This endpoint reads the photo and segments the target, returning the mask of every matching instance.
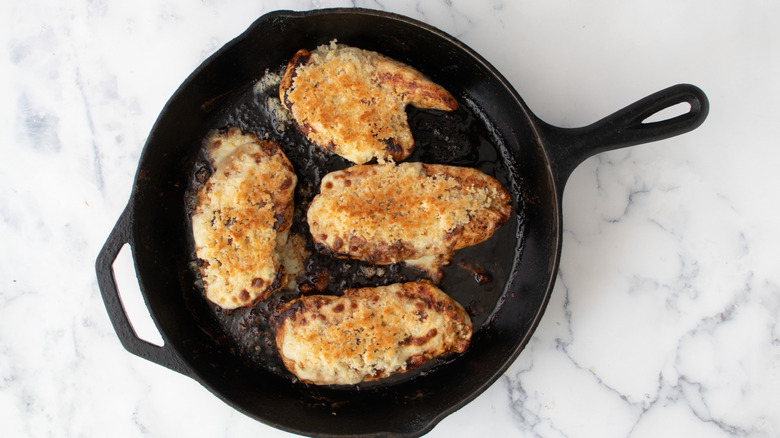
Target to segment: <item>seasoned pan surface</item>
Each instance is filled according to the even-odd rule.
[[[527,344],[543,313],[552,290],[561,249],[560,205],[566,178],[582,160],[598,152],[670,137],[692,130],[704,121],[708,106],[705,95],[695,87],[681,84],[651,95],[590,126],[576,129],[554,128],[535,117],[506,80],[480,56],[449,35],[417,21],[387,13],[357,9],[338,9],[303,12],[280,11],[262,16],[249,29],[202,64],[181,86],[161,113],[144,147],[130,200],[98,257],[96,266],[101,293],[120,340],[128,351],[193,378],[229,405],[266,424],[300,434],[322,436],[419,436],[430,430],[437,422],[478,396],[502,374]],[[485,243],[458,251],[442,279],[441,288],[466,307],[474,321],[475,331],[470,348],[464,354],[438,360],[412,372],[369,384],[333,387],[302,384],[283,369],[271,341],[269,316],[280,302],[320,288],[334,294],[344,287],[417,279],[420,273],[399,265],[387,267],[380,277],[360,262],[333,259],[310,248],[307,271],[293,289],[273,295],[271,300],[252,309],[227,312],[207,304],[197,277],[189,217],[192,193],[211,173],[203,152],[203,141],[212,130],[233,126],[279,142],[299,174],[294,232],[307,235],[302,213],[326,172],[346,167],[348,163],[313,147],[291,127],[284,127],[267,106],[274,89],[258,91],[254,87],[266,74],[279,72],[294,53],[301,48],[311,49],[335,39],[341,43],[379,52],[413,66],[450,91],[462,106],[454,114],[409,109],[410,121],[418,146],[409,160],[475,167],[497,178],[512,194],[514,215]],[[166,345],[159,347],[137,338],[123,309],[110,266],[124,244],[131,245],[141,292]],[[691,111],[663,122],[643,123],[648,116],[682,102],[690,103]]]
[[[295,211],[291,232],[304,238],[306,246],[305,272],[292,286],[276,293],[268,300],[251,308],[226,311],[206,301],[200,286],[190,292],[196,292],[188,301],[190,310],[202,320],[214,319],[212,336],[234,346],[237,353],[257,365],[288,379],[293,377],[283,368],[273,340],[272,319],[276,309],[289,299],[308,293],[339,295],[345,288],[377,286],[429,278],[424,272],[399,264],[377,266],[360,261],[333,257],[314,248],[306,220],[306,208],[319,190],[321,178],[329,172],[350,167],[352,163],[309,142],[278,109],[278,79],[285,65],[272,68],[255,84],[248,84],[229,101],[224,100],[210,128],[215,131],[236,127],[279,144],[293,165],[298,178],[295,196]],[[503,141],[495,132],[465,90],[461,90],[460,108],[452,112],[408,108],[408,115],[416,145],[414,153],[404,160],[472,167],[496,178],[506,188],[512,187],[515,178],[510,171],[513,166],[505,162],[511,155],[503,151]],[[517,215],[513,214],[512,219],[498,230],[488,241],[474,247],[458,251],[450,264],[445,268],[440,287],[467,308],[476,331],[490,322],[490,317],[506,285],[517,247]],[[195,195],[213,170],[203,150],[193,162],[192,176],[185,200],[190,207],[195,205]],[[367,385],[375,386],[413,377],[450,357],[436,360],[419,369],[393,379]],[[191,240],[188,252],[192,267],[197,264]],[[513,212],[522,211],[522,204],[514,199]]]

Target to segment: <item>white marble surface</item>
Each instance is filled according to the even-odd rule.
[[[610,437],[780,437],[780,190],[780,104],[780,3],[760,0],[731,1],[683,0],[637,1],[384,0],[353,2],[359,6],[398,12],[422,20],[451,33],[482,54],[511,81],[533,111],[551,124],[569,127],[587,124],[648,94],[679,82],[695,83],[708,94],[712,108],[706,124],[689,134],[656,143],[602,154],[586,161],[571,176],[564,196],[565,237],[560,273],[550,305],[530,344],[504,376],[476,400],[441,422],[428,436]],[[237,413],[194,381],[125,352],[114,333],[98,292],[93,266],[96,255],[128,199],[142,146],[161,108],[183,79],[206,58],[266,11],[354,5],[345,1],[204,1],[33,0],[1,3],[0,122],[4,133],[0,177],[0,435],[6,437],[141,437],[289,436]],[[127,258],[120,258],[117,268],[128,305],[133,309],[133,275]],[[156,333],[135,309],[137,330],[150,340]]]

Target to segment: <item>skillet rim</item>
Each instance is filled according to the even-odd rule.
[[[148,146],[154,143],[153,138],[163,117],[183,90],[190,87],[192,82],[212,63],[217,62],[221,54],[239,44],[255,32],[259,32],[271,22],[285,18],[290,19],[297,19],[323,15],[342,15],[373,16],[396,21],[425,30],[446,42],[455,46],[492,75],[509,95],[515,103],[516,108],[521,110],[526,122],[532,130],[536,142],[546,161],[546,174],[554,193],[559,192],[555,185],[556,181],[550,163],[548,153],[536,124],[538,120],[530,111],[510,83],[488,62],[480,55],[462,42],[437,28],[409,17],[383,11],[359,8],[334,8],[299,12],[293,11],[272,11],[260,17],[240,35],[229,42],[205,60],[180,86],[163,108],[152,129],[139,161],[139,168],[127,210],[134,210],[137,199],[144,177],[141,172],[141,165],[150,153]],[[440,410],[438,415],[431,417],[415,432],[407,434],[399,433],[398,436],[415,436],[426,433],[443,419],[472,401],[492,385],[508,369],[530,340],[534,333],[545,311],[553,289],[561,252],[561,220],[560,201],[557,196],[552,196],[556,232],[551,266],[541,304],[536,310],[531,325],[519,342],[514,343],[508,360],[504,360],[488,378],[481,378],[482,383],[474,387],[468,396],[460,398],[459,402]],[[191,377],[232,407],[264,423],[280,429],[302,434],[302,431],[264,419],[236,404],[210,383],[208,379],[193,366],[189,355],[183,354],[176,342],[171,342],[166,332],[160,329],[157,313],[150,308],[150,312],[168,347],[184,362],[186,370],[171,368]],[[133,256],[139,275],[139,283],[143,283],[140,278],[142,270],[138,268],[135,250]],[[142,287],[143,299],[148,302],[146,288]],[[340,434],[318,434],[318,436],[343,436]],[[510,289],[509,282],[505,288]]]

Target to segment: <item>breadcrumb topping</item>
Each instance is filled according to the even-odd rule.
[[[208,299],[221,307],[229,309],[250,305],[265,298],[281,286],[281,250],[287,241],[293,210],[293,194],[297,179],[290,163],[277,144],[269,141],[259,140],[254,136],[242,134],[239,129],[232,129],[226,133],[213,135],[208,141],[210,154],[215,166],[215,172],[198,193],[198,203],[191,220],[199,265]]]
[[[511,213],[511,197],[497,180],[475,169],[461,167],[415,163],[360,165],[327,174],[322,181],[320,191],[309,206],[307,218],[314,241],[326,247],[336,255],[359,259],[378,264],[387,264],[434,255],[447,255],[458,249],[479,243],[489,238],[498,227],[507,221]]]
[[[276,342],[286,367],[302,381],[317,384],[352,384],[380,379],[416,368],[432,358],[448,353],[463,353],[468,347],[472,333],[472,322],[463,307],[429,282],[411,282],[371,288],[347,289],[341,297],[321,295],[304,296],[289,303],[281,312],[276,332]]]
[[[280,87],[281,102],[287,107],[296,123],[311,141],[360,165],[373,159],[401,161],[411,153],[414,147],[414,142],[405,111],[407,105],[451,111],[458,108],[457,102],[447,91],[411,67],[375,52],[333,43],[320,46],[312,52],[301,49],[289,63]]]

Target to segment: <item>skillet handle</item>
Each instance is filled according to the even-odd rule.
[[[190,372],[177,353],[167,343],[161,346],[150,343],[138,337],[130,322],[119,294],[113,264],[124,245],[131,243],[133,215],[131,205],[128,205],[118,220],[98,256],[96,263],[96,271],[99,288],[107,311],[115,331],[125,349],[131,353],[190,377]]]
[[[690,84],[678,84],[657,92],[634,103],[588,126],[577,128],[560,128],[541,122],[540,127],[543,138],[548,146],[557,188],[558,196],[561,197],[565,183],[576,167],[586,159],[598,153],[616,149],[665,139],[691,131],[703,123],[709,113],[709,101],[702,90]],[[668,119],[651,122],[644,122],[651,116],[681,103],[688,103],[691,107],[687,112]]]

